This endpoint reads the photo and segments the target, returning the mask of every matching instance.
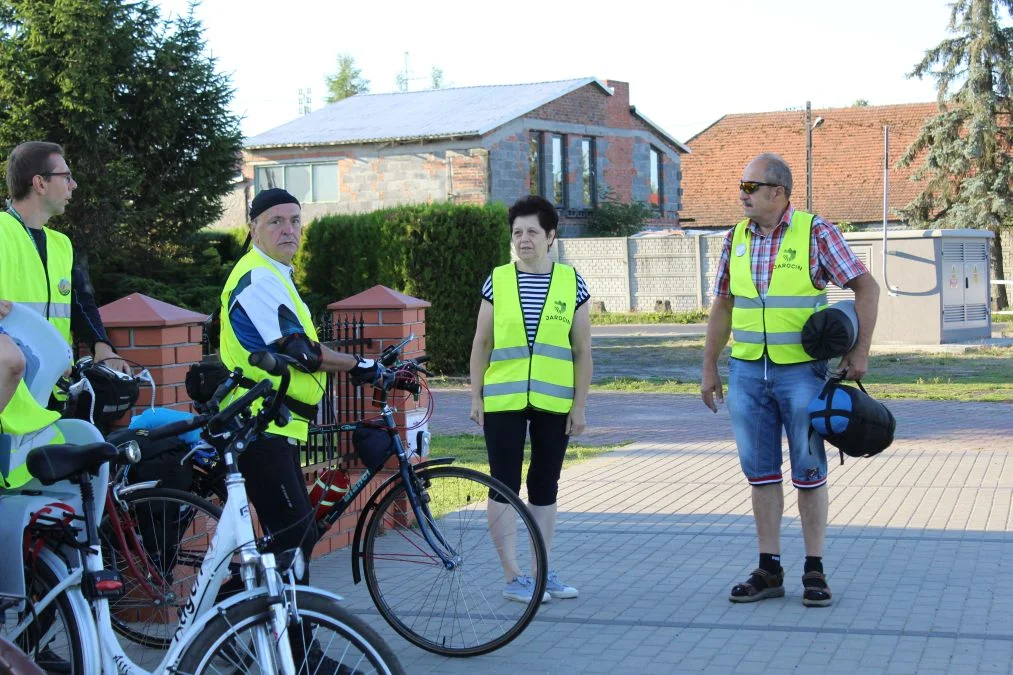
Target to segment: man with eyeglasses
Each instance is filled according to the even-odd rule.
[[[72,245],[67,236],[45,226],[52,217],[63,213],[77,185],[64,158],[62,147],[53,143],[33,141],[22,143],[13,149],[7,160],[6,181],[10,199],[0,215],[0,317],[6,316],[14,301],[46,317],[70,345],[72,332],[80,341],[89,343],[96,360],[125,373],[129,368],[115,352],[107,336],[83,267],[75,264]],[[22,434],[37,430],[51,423],[58,414],[38,409],[25,385],[19,384],[6,410],[0,416],[0,433]],[[9,488],[28,480],[27,472],[21,466],[17,475],[5,476]]]
[[[804,606],[830,606],[832,596],[821,561],[828,516],[827,462],[823,439],[811,429],[807,406],[820,393],[829,372],[828,362],[813,360],[801,346],[801,330],[808,317],[827,306],[825,288],[829,282],[854,291],[860,330],[854,348],[841,359],[838,374],[858,381],[867,371],[870,345],[877,314],[879,286],[835,226],[814,215],[797,210],[791,205],[792,177],[788,165],[778,156],[767,152],[750,161],[739,184],[739,196],[746,217],[727,233],[717,268],[702,371],[701,398],[714,413],[724,398],[717,362],[730,336],[735,338],[729,362],[729,408],[742,470],[749,482],[759,548],[759,566],[744,583],[734,585],[728,600],[739,604],[784,595],[784,571],[780,563],[780,527],[784,504],[782,484],[782,427],[788,438],[792,483],[797,491],[806,554],[802,579]]]

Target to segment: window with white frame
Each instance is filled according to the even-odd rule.
[[[293,164],[262,166],[255,167],[255,193],[272,188],[282,188],[288,191],[302,203],[339,202],[339,180],[337,163],[318,163],[316,164]]]

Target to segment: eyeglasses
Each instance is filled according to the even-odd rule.
[[[739,185],[739,189],[747,194],[754,194],[759,188],[763,186],[778,187],[778,184],[764,182],[750,181],[740,181]]]
[[[65,172],[45,172],[37,174],[46,177],[50,177],[61,176],[66,178],[68,182],[72,180],[72,172],[69,171]]]

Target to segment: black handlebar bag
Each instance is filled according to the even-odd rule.
[[[829,443],[839,449],[842,465],[846,454],[853,457],[870,457],[880,453],[892,444],[896,427],[895,417],[886,406],[869,396],[860,382],[856,382],[858,388],[843,384],[839,378],[830,378],[821,392],[808,406],[811,424],[814,430]]]

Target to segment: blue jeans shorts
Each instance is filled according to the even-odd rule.
[[[798,489],[811,489],[823,486],[827,480],[827,459],[823,440],[810,426],[808,405],[820,392],[826,380],[828,365],[825,360],[785,365],[774,364],[765,356],[755,362],[733,358],[729,359],[729,382],[727,402],[739,455],[740,465],[749,483],[755,486],[782,482],[782,429],[787,433],[792,484]]]

